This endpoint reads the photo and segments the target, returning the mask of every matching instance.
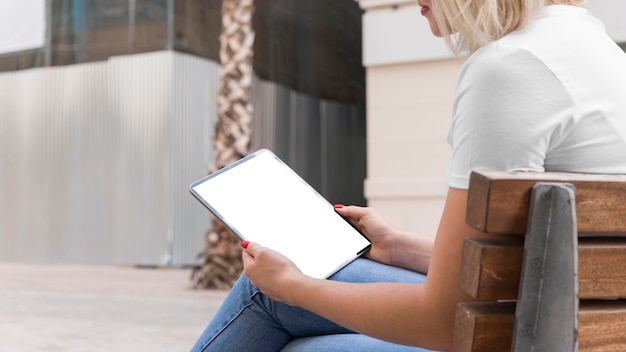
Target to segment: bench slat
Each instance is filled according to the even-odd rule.
[[[455,325],[454,351],[458,352],[481,351],[510,351],[515,312],[515,303],[495,303],[477,302],[475,303],[460,303],[457,309],[457,315]],[[626,301],[622,300],[612,301],[581,301],[579,315],[579,352],[616,351],[626,351]]]
[[[626,232],[626,175],[601,175],[561,173],[539,173],[521,172],[517,173],[483,171],[471,173],[468,199],[467,223],[480,231],[495,233],[523,234],[525,232],[532,186],[537,182],[565,182],[572,183],[576,188],[576,208],[579,232],[610,233]]]
[[[469,238],[465,240],[462,264],[459,282],[461,289],[474,298],[480,300],[508,300],[517,298],[522,263],[523,245],[523,237],[489,237],[487,238]],[[626,297],[626,238],[579,238],[578,260],[579,264],[579,295],[580,299],[595,298]]]

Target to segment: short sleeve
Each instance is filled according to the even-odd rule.
[[[567,121],[571,121],[573,113],[571,100],[564,87],[554,74],[539,60],[526,50],[510,49],[492,43],[473,54],[465,64],[460,75],[453,110],[452,120],[448,136],[452,151],[448,174],[448,186],[467,190],[471,170],[491,170],[510,171],[515,170],[544,171],[544,163],[549,150],[563,135]]]

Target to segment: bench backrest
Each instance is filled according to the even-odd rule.
[[[464,243],[463,258],[459,285],[475,302],[460,303],[457,308],[454,345],[457,352],[474,351],[496,351],[521,350],[519,343],[522,335],[537,336],[536,326],[542,327],[543,322],[537,325],[521,326],[520,322],[529,305],[536,309],[541,320],[549,320],[561,310],[558,294],[575,299],[577,305],[572,311],[578,319],[573,325],[574,347],[566,349],[585,351],[626,351],[626,301],[617,298],[626,298],[626,175],[601,175],[545,173],[474,172],[471,178],[468,194],[467,223],[478,230],[495,235],[483,238],[467,238]],[[546,250],[547,258],[561,257],[569,252],[574,263],[573,282],[578,286],[573,288],[554,280],[554,274],[532,273],[533,264],[540,268],[541,261],[529,257],[533,249],[529,249],[528,233],[551,231],[550,226],[566,227],[564,218],[570,215],[573,220],[574,246],[569,250],[560,246],[560,238]],[[540,209],[531,197],[537,184],[562,185],[573,194],[571,211],[564,210],[569,201],[548,210]],[[561,264],[552,264],[558,271]],[[518,324],[514,323],[517,308]],[[520,313],[522,299],[525,306]],[[540,286],[532,285],[534,279]],[[563,214],[547,214],[558,211]]]

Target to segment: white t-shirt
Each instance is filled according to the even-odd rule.
[[[464,65],[459,78],[448,140],[452,148],[452,156],[448,173],[449,187],[467,189],[471,170],[503,170],[548,171],[626,174],[626,55],[606,33],[604,26],[586,9],[572,6],[556,5],[545,7],[540,15],[523,28],[479,49],[469,57]]]

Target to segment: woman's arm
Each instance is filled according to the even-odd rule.
[[[385,340],[440,350],[451,350],[456,302],[472,300],[458,289],[458,283],[463,239],[468,236],[481,236],[480,232],[472,229],[465,224],[465,214],[467,191],[450,188],[435,242],[427,281],[423,284],[379,283],[359,284],[313,279],[302,274],[293,264],[277,253],[254,244],[250,245],[244,252],[245,273],[262,292],[275,300],[302,307],[356,331]]]
[[[336,211],[342,216],[350,222],[372,241],[372,247],[365,256],[366,257],[381,263],[404,268],[418,272],[427,273],[432,254],[433,246],[433,236],[415,234],[399,231],[392,227],[378,212],[369,207],[349,206],[340,205],[335,207]]]

